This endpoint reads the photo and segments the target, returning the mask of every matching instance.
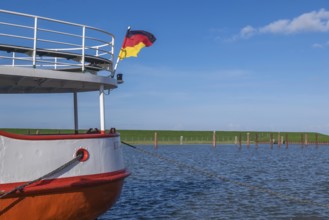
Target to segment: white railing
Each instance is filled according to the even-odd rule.
[[[95,72],[102,70],[113,72],[114,48],[114,35],[103,30],[88,26],[74,23],[26,14],[3,10],[0,10],[0,65],[6,65],[27,67],[53,69],[61,70],[64,69],[79,69],[83,72],[87,70]]]

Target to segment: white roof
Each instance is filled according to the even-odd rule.
[[[105,90],[109,89],[113,89],[117,87],[117,80],[110,77],[93,74],[86,72],[85,73],[79,72],[60,71],[43,69],[26,68],[20,67],[0,66],[0,93],[9,93],[13,94],[18,93],[65,93],[76,92],[99,91],[100,85],[104,85]]]

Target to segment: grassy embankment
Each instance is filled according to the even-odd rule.
[[[216,131],[216,144],[231,144],[238,143],[247,144],[247,135],[249,132],[249,139],[251,144],[257,143],[270,143],[271,138],[276,143],[280,137],[281,141],[284,142],[288,139],[288,143],[329,143],[329,136],[323,134],[311,132],[267,132],[245,131]],[[181,144],[181,140],[183,144],[211,144],[213,139],[213,131],[166,131],[162,130],[158,131],[150,130],[120,130],[121,140],[133,144],[154,144],[155,133],[157,133],[158,144]],[[73,130],[44,129],[4,129],[2,130],[20,134],[64,134],[73,133]],[[87,130],[80,130],[79,133],[85,133]]]
[[[238,143],[247,144],[247,135],[249,132],[249,140],[252,145],[256,142],[261,143],[270,143],[271,138],[275,143],[278,141],[279,135],[282,142],[285,142],[287,138],[289,143],[311,143],[329,143],[329,136],[323,134],[311,132],[302,133],[298,132],[267,132],[245,131],[216,131],[216,144],[231,144]],[[124,141],[135,144],[154,144],[155,133],[156,131],[159,144],[180,144],[182,139],[183,144],[211,144],[213,140],[213,131],[167,131],[139,130],[120,130],[121,136],[121,140]]]

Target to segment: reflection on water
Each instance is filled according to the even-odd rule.
[[[290,145],[288,149],[275,147],[271,149],[269,145],[261,145],[256,148],[252,146],[248,148],[231,145],[213,147],[206,145],[186,145],[184,146],[161,146],[156,150],[149,146],[138,146],[138,148],[151,152],[157,155],[175,160],[181,164],[144,154],[131,148],[123,146],[127,166],[132,173],[126,180],[121,197],[115,206],[98,219],[235,219],[326,219],[329,215],[329,146],[318,147],[312,146],[303,147]]]

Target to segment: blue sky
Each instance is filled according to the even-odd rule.
[[[119,64],[118,71],[124,73],[125,83],[106,97],[106,126],[123,129],[186,130],[218,130],[311,131],[329,134],[329,2],[325,0],[275,0],[270,1],[256,0],[204,0],[173,0],[159,1],[143,0],[137,1],[127,0],[123,1],[99,0],[89,1],[75,0],[65,1],[61,0],[51,1],[38,0],[24,1],[13,0],[2,2],[2,9],[32,14],[94,26],[112,32],[116,37],[116,52],[119,51],[127,27],[149,31],[158,38],[154,45],[141,51],[138,58],[127,58]],[[73,128],[72,94],[56,95],[1,95],[0,118],[0,127],[65,128]],[[79,123],[81,128],[99,127],[98,93],[79,94]]]

